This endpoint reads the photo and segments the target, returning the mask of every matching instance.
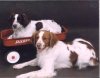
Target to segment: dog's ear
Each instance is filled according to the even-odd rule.
[[[50,47],[52,47],[56,44],[58,40],[56,35],[54,33],[50,32]]]
[[[28,21],[28,18],[26,14],[24,13],[22,13],[22,17],[24,21]]]
[[[27,26],[27,25],[30,21],[28,17],[25,13],[22,13],[21,16],[23,21],[23,25]]]
[[[8,21],[12,21],[11,22],[15,19],[14,18],[15,13],[11,13],[9,19],[8,17]]]
[[[32,42],[35,46],[37,40],[37,36],[39,32],[37,30],[34,34],[33,32],[32,38]]]

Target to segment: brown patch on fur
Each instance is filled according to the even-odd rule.
[[[78,57],[78,55],[73,51],[71,51],[70,58],[70,60],[73,66],[76,64]]]
[[[47,46],[53,47],[56,43],[58,40],[55,34],[51,32],[48,31],[44,31],[43,37],[42,37],[45,44]]]
[[[81,43],[87,45],[87,48],[90,49],[94,49],[94,47],[90,45],[90,44],[83,41],[78,41]]]
[[[91,57],[90,60],[91,62],[92,60],[94,65],[98,65],[98,60],[95,58]]]
[[[32,38],[32,43],[35,45],[39,37],[38,32],[39,34],[39,31],[35,31],[37,32],[33,33]]]
[[[50,47],[52,47],[56,44],[58,40],[56,35],[54,33],[50,32],[49,31],[50,39]]]
[[[43,31],[46,33],[44,33],[42,38],[44,43],[45,43],[45,47],[50,46],[50,32],[46,31]]]

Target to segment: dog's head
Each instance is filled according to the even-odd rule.
[[[42,31],[38,31],[33,34],[32,39],[32,40],[35,45],[38,51],[39,49],[40,51],[45,49],[47,47],[53,47],[56,43],[58,40],[55,34],[52,33],[52,32],[41,30]]]
[[[26,14],[22,13],[24,14],[15,14],[13,13],[10,17],[10,22],[11,20],[13,30],[17,30],[23,28],[24,28],[28,25],[30,21],[27,17]]]

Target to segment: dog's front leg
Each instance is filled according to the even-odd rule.
[[[49,72],[49,70],[47,71],[41,69],[41,70],[31,72],[23,74],[16,76],[16,78],[49,78],[55,76],[56,76],[56,72]]]
[[[10,39],[14,38],[13,37],[13,35],[11,35],[7,38]]]
[[[17,78],[45,78],[52,77],[56,75],[56,72],[54,72],[54,63],[51,62],[51,61],[47,61],[49,62],[43,63],[43,67],[39,70],[38,71],[34,71],[24,74],[22,74],[16,77]]]
[[[17,64],[12,67],[15,69],[20,69],[26,66],[37,66],[37,58],[36,58],[32,60],[24,63]]]

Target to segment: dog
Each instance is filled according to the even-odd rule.
[[[23,14],[13,14],[10,16],[10,20],[12,24],[13,34],[8,37],[8,39],[10,39],[14,38],[12,39],[16,38],[31,37],[34,32],[36,31],[43,30],[47,30],[54,33],[61,33],[62,29],[60,25],[53,20],[40,20],[34,21],[36,20],[31,20],[27,17],[25,13],[21,13]]]
[[[13,68],[18,69],[20,69],[26,66],[40,66],[41,69],[36,71],[33,71],[28,73],[22,74],[17,76],[16,78],[44,78],[56,76],[56,74],[55,69],[66,68],[71,68],[75,66],[79,68],[80,69],[86,68],[88,66],[96,66],[98,64],[96,54],[94,50],[94,48],[92,44],[88,41],[85,40],[81,38],[77,38],[72,41],[73,42],[68,42],[66,43],[62,41],[58,40],[57,36],[53,33],[48,31],[42,30],[40,31],[39,31],[33,34],[32,39],[34,45],[36,46],[37,50],[37,54],[36,58],[30,61],[23,63],[14,65]]]

